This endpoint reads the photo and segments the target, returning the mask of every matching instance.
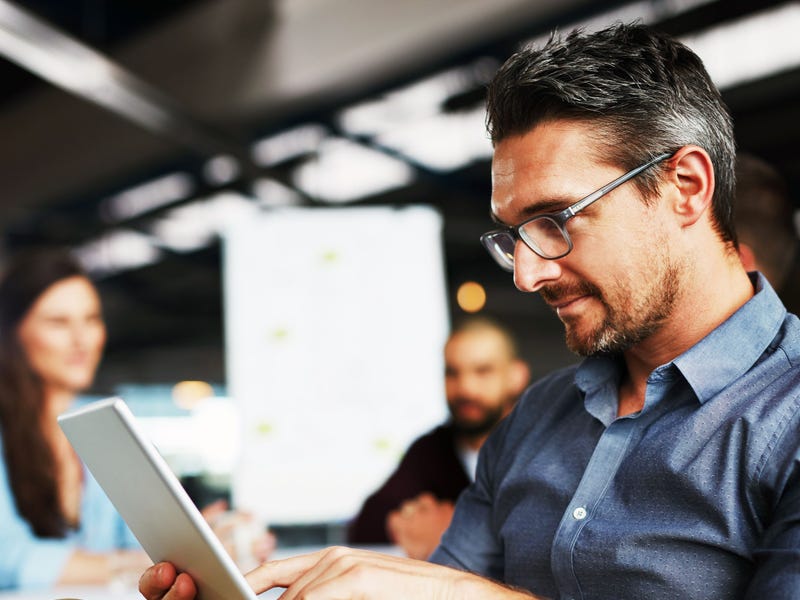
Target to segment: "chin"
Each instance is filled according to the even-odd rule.
[[[91,387],[94,379],[93,376],[86,376],[66,378],[60,382],[62,388],[71,392],[77,395],[78,394],[85,391]]]
[[[576,327],[568,328],[566,330],[566,335],[565,339],[568,349],[577,355],[585,357],[594,354],[597,348],[599,335],[597,331],[581,331]]]

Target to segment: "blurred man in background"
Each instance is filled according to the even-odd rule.
[[[529,372],[525,363],[519,359],[515,341],[509,332],[498,324],[485,318],[471,318],[457,326],[445,345],[445,391],[451,419],[418,439],[410,446],[398,467],[381,488],[367,499],[348,531],[348,542],[352,544],[397,544],[412,558],[426,558],[438,545],[441,535],[450,523],[455,501],[463,489],[474,480],[478,451],[495,425],[510,411],[529,379]]]

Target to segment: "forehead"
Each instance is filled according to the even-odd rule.
[[[92,310],[99,306],[99,297],[93,285],[85,278],[81,276],[75,276],[58,281],[46,289],[39,297],[31,308],[31,312],[69,312],[88,309]]]
[[[570,203],[591,192],[599,185],[604,185],[603,174],[613,172],[609,165],[603,165],[598,159],[602,154],[599,143],[592,133],[589,124],[570,121],[555,121],[541,124],[526,134],[507,138],[496,145],[492,163],[492,211],[501,220],[511,223],[522,210],[534,208],[541,203],[546,210],[545,203]]]
[[[504,337],[496,330],[489,328],[479,328],[475,329],[468,329],[455,333],[446,344],[445,351],[446,361],[450,364],[466,362],[504,360],[509,358],[510,351]]]

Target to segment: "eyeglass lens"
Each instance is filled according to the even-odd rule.
[[[554,258],[562,255],[569,251],[569,243],[562,228],[552,219],[546,216],[542,216],[523,225],[519,232],[520,235],[528,245],[533,247],[541,255],[546,258]]]
[[[519,230],[519,235],[525,243],[541,256],[548,258],[554,258],[562,256],[570,251],[570,244],[563,229],[552,219],[546,215],[525,223]],[[509,271],[513,271],[514,265],[514,253],[516,242],[516,236],[511,231],[500,231],[486,234],[480,239],[488,251],[501,267]]]

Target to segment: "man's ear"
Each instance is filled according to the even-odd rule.
[[[715,178],[713,165],[710,157],[706,151],[699,146],[687,145],[678,150],[669,161],[672,168],[669,181],[673,184],[673,189],[675,193],[670,196],[674,212],[680,219],[682,226],[686,227],[694,224],[710,208],[715,187]]]
[[[526,388],[530,380],[530,371],[528,366],[523,360],[516,359],[511,363],[510,374],[510,387],[515,396],[519,396]]]

